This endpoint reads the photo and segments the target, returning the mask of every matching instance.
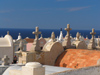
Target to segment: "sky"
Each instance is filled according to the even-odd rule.
[[[87,30],[91,30],[93,28],[97,29],[95,30],[100,30],[100,0],[0,0],[0,28],[20,28],[27,29],[25,28],[31,29],[36,27],[37,26],[41,29],[55,29],[66,28],[68,23],[69,24],[72,29]]]

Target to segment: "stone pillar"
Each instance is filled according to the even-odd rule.
[[[52,41],[55,42],[55,34],[56,33],[52,32],[51,37]]]
[[[93,31],[89,33],[93,36],[92,37],[88,46],[88,49],[95,49],[96,48],[95,45],[95,41],[94,36],[96,33],[95,34],[94,29],[91,30]]]
[[[24,66],[22,68],[22,75],[45,75],[45,67],[43,67],[40,63],[36,62],[30,62],[28,63]]]
[[[70,30],[73,30],[70,28],[70,24],[67,24],[67,28],[64,29],[67,31],[67,36],[66,34],[65,39],[63,43],[63,46],[65,46],[65,48],[70,48],[71,47],[71,43],[70,34]]]
[[[36,31],[32,33],[35,34],[35,39],[31,48],[31,51],[40,51],[41,49],[40,48],[39,41],[38,37],[39,39],[39,34],[41,34],[41,32],[39,32],[39,27],[36,27]]]
[[[100,39],[98,35],[97,46],[100,47]]]
[[[76,41],[80,41],[79,36],[80,38],[80,33],[78,32],[77,31],[76,37]]]

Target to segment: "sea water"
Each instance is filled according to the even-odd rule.
[[[16,29],[12,28],[14,29],[6,28],[1,28],[0,31],[0,36],[3,37],[7,34],[7,31],[9,31],[10,35],[14,38],[12,39],[17,39],[18,36],[20,32],[21,34],[21,35],[23,39],[27,37],[32,38],[34,38],[36,36],[31,33],[36,30],[34,29]],[[39,30],[42,34],[44,38],[46,38],[51,37],[51,33],[54,32],[56,37],[58,36],[59,38],[60,33],[60,29],[39,29]],[[91,38],[90,32],[93,30],[72,30],[71,29],[70,34],[72,37],[76,37],[76,33],[78,32],[84,37],[88,36],[88,38]],[[97,37],[100,36],[100,30],[95,30],[96,34],[95,36]],[[63,29],[62,32],[63,32],[63,36],[64,38],[67,32]],[[40,35],[39,36],[40,38]]]

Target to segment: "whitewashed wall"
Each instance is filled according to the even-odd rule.
[[[51,75],[100,75],[100,65],[98,66],[93,66],[85,68],[77,69],[68,71],[60,72],[52,74],[48,74]]]
[[[13,59],[13,47],[0,47],[0,58],[3,58],[5,54],[6,55],[8,56],[9,59],[10,57],[9,63],[12,63]]]

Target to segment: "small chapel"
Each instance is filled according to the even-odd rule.
[[[13,48],[14,50],[13,45],[13,39],[11,35],[10,36],[9,31],[7,31],[7,34],[5,36],[0,38],[0,58],[3,58],[5,54],[6,55],[10,58],[9,62],[10,60],[10,64],[13,60],[13,52],[14,54]]]
[[[24,39],[22,39],[21,34],[21,33],[19,33],[18,37],[14,42],[14,51],[15,52],[20,50],[19,46],[21,40],[23,44],[23,50],[26,51],[27,41]],[[16,55],[14,52],[14,55],[15,56]]]

